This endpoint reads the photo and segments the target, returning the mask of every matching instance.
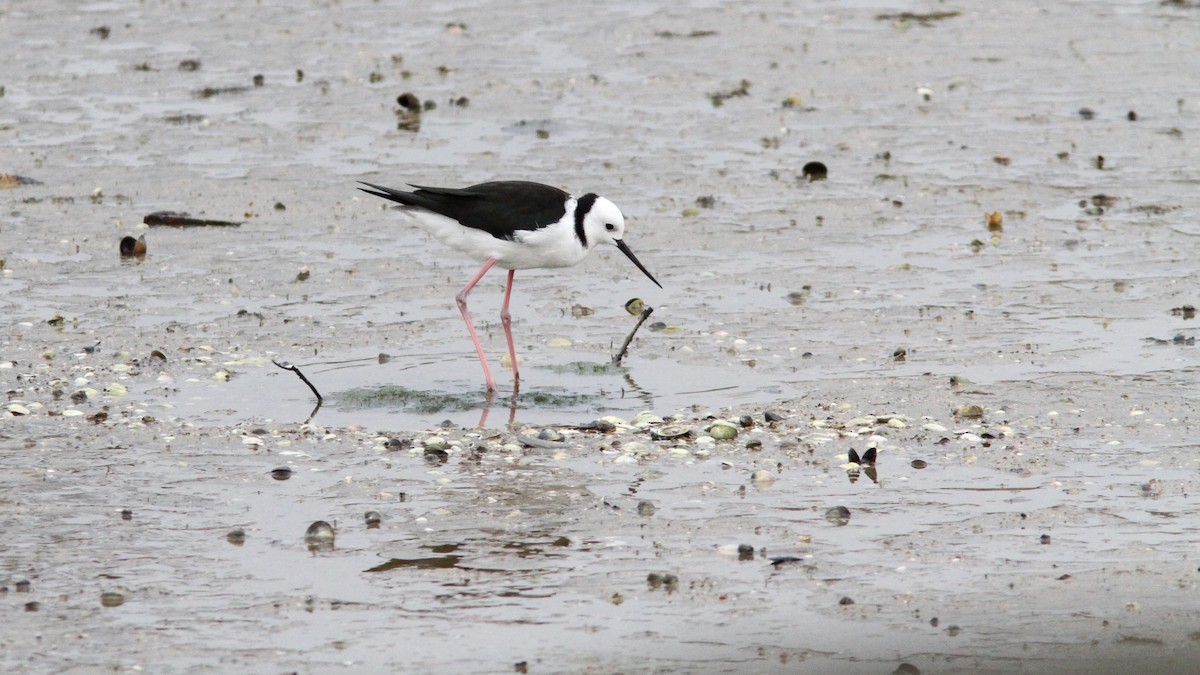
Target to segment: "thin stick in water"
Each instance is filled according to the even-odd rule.
[[[612,362],[615,366],[620,366],[621,362],[625,356],[636,333],[653,311],[653,307],[647,305],[643,310],[640,315],[632,330],[626,338],[618,353],[613,357]]]
[[[316,388],[296,366],[287,361],[281,362],[273,360],[274,365],[282,369],[294,372],[310,389],[317,399],[318,406],[323,402],[323,398]]]

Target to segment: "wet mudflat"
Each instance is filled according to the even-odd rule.
[[[200,6],[120,1],[0,6],[0,175],[0,311],[6,322],[1,344],[0,666],[27,672],[957,672],[1185,672],[1200,654],[1197,628],[1195,352],[1198,88],[1200,9],[1190,2],[1074,3],[1012,8],[874,3],[687,3],[666,8],[609,2],[590,11],[549,3],[395,8],[369,2]],[[472,306],[502,390],[490,403],[452,296],[476,268],[354,188],[355,183],[461,185],[496,178],[527,178],[610,196],[626,213],[629,243],[666,288],[656,289],[616,251],[597,251],[576,269],[518,273],[512,311],[525,380],[514,402],[499,363],[501,273],[477,287]],[[634,323],[623,305],[636,296],[656,308],[620,368],[608,362]],[[145,225],[144,216],[163,211],[240,225]],[[312,393],[272,359],[295,362],[328,399],[310,420]],[[124,236],[145,237],[145,255],[119,256]],[[315,520],[332,525],[334,541],[304,541]],[[826,180],[804,179],[811,160],[830,168]],[[874,471],[848,459],[876,449]]]

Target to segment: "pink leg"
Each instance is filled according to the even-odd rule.
[[[506,336],[513,373],[514,381],[514,388],[519,380],[517,357],[516,358],[514,341],[511,329],[511,316],[509,312],[509,302],[513,285],[515,270],[509,270],[505,295],[500,316],[501,320]]]
[[[488,392],[494,392],[496,388],[485,357],[484,351],[470,317],[467,306],[467,297],[474,287],[497,262],[496,258],[489,258],[477,273],[463,288],[456,296],[456,301],[474,344],[485,375],[486,386]]]

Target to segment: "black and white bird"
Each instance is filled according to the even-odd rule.
[[[363,182],[363,191],[401,204],[401,209],[432,235],[450,247],[483,261],[483,265],[455,297],[483,368],[488,392],[495,392],[495,385],[481,344],[467,308],[467,295],[494,265],[509,270],[500,317],[506,336],[515,385],[519,379],[509,308],[515,269],[568,267],[580,263],[597,244],[613,244],[660,288],[660,284],[623,241],[625,226],[623,215],[614,203],[592,192],[577,198],[558,188],[529,181],[494,181],[463,188],[446,188],[411,185],[416,191],[403,191]]]

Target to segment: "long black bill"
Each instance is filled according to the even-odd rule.
[[[615,242],[618,249],[623,253],[652,281],[660,288],[663,287],[648,270],[636,257],[623,240],[618,240]]]

